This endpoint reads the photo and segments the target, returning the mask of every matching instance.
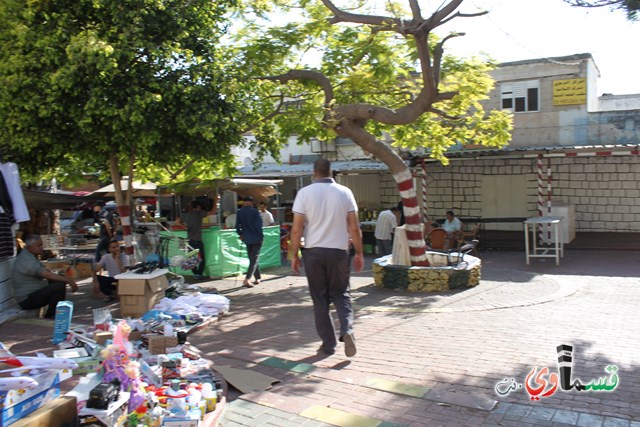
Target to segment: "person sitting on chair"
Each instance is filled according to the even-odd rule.
[[[449,248],[453,246],[453,243],[458,241],[462,239],[463,235],[463,225],[461,221],[456,217],[453,211],[450,210],[445,213],[447,218],[443,225],[443,229],[447,232],[448,244]]]
[[[115,300],[114,292],[117,293],[117,280],[113,277],[124,272],[129,265],[129,257],[125,254],[121,252],[120,245],[117,240],[112,240],[109,244],[108,251],[95,266],[93,276],[94,291],[96,295],[100,296],[101,294],[105,296],[104,302],[111,302]],[[97,274],[103,269],[107,269],[107,276]]]
[[[60,301],[65,300],[66,296],[65,284],[69,284],[72,292],[76,292],[78,287],[75,281],[68,277],[54,273],[44,267],[37,258],[44,252],[42,238],[38,235],[30,235],[25,240],[25,247],[16,257],[13,267],[12,281],[15,297],[20,307],[24,310],[37,309],[49,305],[44,317],[52,320],[55,316],[56,305]]]

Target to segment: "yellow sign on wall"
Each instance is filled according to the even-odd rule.
[[[586,78],[579,78],[577,79],[565,79],[553,81],[553,105],[559,106],[562,105],[578,105],[586,103]]]

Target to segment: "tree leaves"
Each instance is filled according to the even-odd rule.
[[[59,0],[22,2],[17,0],[6,0],[0,12],[0,106],[2,145],[7,157],[20,161],[22,170],[35,176],[53,172],[71,177],[80,170],[84,173],[106,170],[109,154],[115,152],[120,160],[120,173],[127,173],[132,154],[137,169],[162,170],[161,165],[178,165],[188,156],[205,159],[210,164],[229,164],[229,148],[239,143],[240,136],[234,110],[221,93],[220,84],[224,76],[218,58],[218,43],[227,24],[223,14],[234,1],[177,0],[157,1]]]

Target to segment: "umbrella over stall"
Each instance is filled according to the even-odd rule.
[[[157,185],[154,183],[144,183],[140,181],[133,181],[131,195],[137,197],[157,197]],[[95,191],[91,194],[101,194],[107,197],[115,197],[115,188],[114,184],[110,184]],[[123,191],[129,190],[129,180],[123,179],[125,180],[121,180],[121,187]]]

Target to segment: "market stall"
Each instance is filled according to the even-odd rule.
[[[217,226],[203,227],[203,241],[205,248],[205,260],[206,264],[203,275],[211,277],[225,277],[239,274],[247,270],[249,263],[245,244],[239,239],[235,229],[222,229]],[[175,273],[187,276],[192,275],[191,271],[171,262],[174,257],[184,256],[189,249],[185,249],[186,237],[186,230],[174,230],[170,232],[164,231],[160,232],[160,238],[159,251]],[[280,245],[280,226],[272,226],[263,228],[264,239],[259,258],[260,269],[281,266]]]
[[[204,219],[202,232],[205,251],[205,264],[203,275],[216,278],[236,275],[246,271],[249,264],[246,247],[233,228],[224,228],[222,214],[224,210],[234,214],[237,201],[249,196],[257,200],[267,201],[270,197],[274,197],[278,207],[278,187],[284,181],[280,180],[230,178],[178,185],[173,189],[164,189],[195,198],[208,197],[215,201],[214,210],[215,214]],[[178,274],[188,276],[193,274],[189,266],[177,261],[176,257],[184,256],[190,251],[186,246],[187,231],[182,229],[173,228],[159,233],[158,252],[164,264],[169,265],[172,271]],[[260,269],[281,266],[280,238],[280,226],[264,227],[264,239],[259,258]],[[233,210],[222,205],[226,196],[232,195]]]

